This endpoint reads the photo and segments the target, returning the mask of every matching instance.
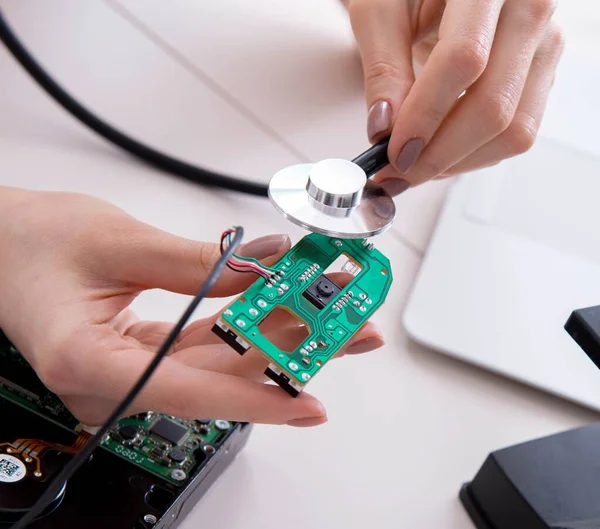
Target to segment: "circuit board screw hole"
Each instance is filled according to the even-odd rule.
[[[186,474],[183,470],[179,469],[174,469],[171,473],[171,478],[178,481],[182,481],[186,479],[187,475]]]

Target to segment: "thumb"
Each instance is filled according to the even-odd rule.
[[[114,257],[112,275],[125,283],[139,285],[144,289],[161,289],[189,295],[195,294],[221,256],[219,244],[185,239],[140,223],[139,229],[128,237],[127,244],[123,244]],[[286,234],[263,236],[239,247],[238,254],[257,259],[269,266],[277,262],[290,248],[290,239]],[[259,277],[252,273],[240,273],[226,268],[209,294],[214,297],[225,297],[238,293],[251,285]]]
[[[365,79],[365,87],[368,110],[367,132],[370,141],[374,143],[391,133],[393,123],[398,111],[414,82],[414,73],[412,61],[412,34],[409,8],[406,1],[398,0],[349,0],[348,7],[353,31],[360,51]]]

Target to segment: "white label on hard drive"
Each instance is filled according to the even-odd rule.
[[[5,483],[10,483],[22,480],[26,475],[27,471],[25,466],[22,461],[15,457],[7,454],[0,454],[0,482]]]

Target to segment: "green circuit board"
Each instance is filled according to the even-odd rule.
[[[221,314],[212,330],[241,354],[254,347],[265,355],[270,362],[266,374],[294,397],[373,315],[385,300],[393,279],[389,260],[367,240],[331,238],[320,234],[312,233],[300,240],[273,268],[275,272],[270,280],[259,279]],[[291,351],[285,351],[273,344],[261,331],[261,325],[273,310],[277,308],[287,310],[306,325],[308,336]],[[330,280],[327,275],[331,271],[348,272],[352,277],[348,284],[341,286]]]
[[[150,412],[122,419],[119,423],[104,439],[101,446],[119,456],[176,485],[184,485],[194,468],[200,463],[212,456],[236,424],[221,420],[187,420]]]
[[[73,432],[80,432],[82,427],[78,420],[69,412],[58,397],[47,389],[37,376],[35,372],[0,329],[0,396],[64,428]]]

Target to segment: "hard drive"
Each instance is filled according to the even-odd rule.
[[[198,501],[235,458],[247,441],[252,425],[212,419],[185,420],[148,411],[122,420],[105,438],[88,461],[61,489],[41,517],[31,525],[31,529],[106,529],[175,529]],[[20,518],[36,501],[62,466],[85,444],[90,435],[68,411],[59,399],[45,388],[28,364],[0,331],[0,528],[8,528]]]

